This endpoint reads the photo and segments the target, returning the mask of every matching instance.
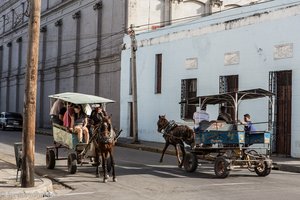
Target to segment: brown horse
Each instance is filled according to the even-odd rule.
[[[161,156],[160,161],[161,162],[163,161],[163,157],[165,153],[166,150],[170,144],[174,146],[175,147],[178,164],[179,167],[181,168],[183,164],[183,160],[180,159],[179,152],[177,146],[179,143],[182,154],[184,160],[185,154],[184,142],[187,144],[192,146],[194,144],[195,134],[193,130],[189,127],[185,125],[178,125],[173,121],[169,121],[164,117],[166,116],[159,116],[159,119],[157,123],[157,131],[163,134],[163,136],[166,142]]]
[[[103,182],[106,183],[108,179],[108,172],[111,167],[112,171],[113,181],[115,182],[117,181],[115,173],[115,164],[113,154],[113,152],[116,140],[116,135],[113,129],[112,130],[111,118],[109,117],[103,117],[103,121],[99,127],[95,129],[95,132],[96,136],[94,140],[95,149],[96,153],[95,162],[97,167],[96,168],[96,174],[99,178],[99,164],[100,166],[99,157],[101,156],[102,165],[103,173]],[[110,163],[109,161],[110,158]]]

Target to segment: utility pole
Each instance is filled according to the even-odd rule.
[[[138,120],[137,101],[137,84],[136,65],[136,55],[137,47],[135,35],[134,26],[132,23],[129,30],[129,34],[131,39],[131,77],[132,95],[132,103],[133,123],[132,121],[133,127],[133,143],[139,143],[138,136]]]
[[[36,107],[36,101],[38,69],[38,61],[40,25],[41,5],[41,0],[30,0],[29,3],[30,13],[28,25],[28,37],[27,62],[25,85],[24,103],[23,116],[24,118],[22,136],[22,158],[21,181],[21,187],[34,187],[34,163],[35,141]]]

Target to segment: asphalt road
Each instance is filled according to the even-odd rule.
[[[68,200],[97,199],[105,200],[106,199],[130,200],[141,199],[157,200],[170,199],[174,200],[178,199],[225,200],[250,200],[255,199],[290,200],[299,199],[300,193],[300,174],[296,173],[291,173],[273,170],[269,176],[265,177],[258,177],[255,173],[250,172],[246,169],[232,171],[229,177],[225,179],[219,179],[214,176],[212,164],[203,164],[193,173],[188,173],[176,166],[176,160],[174,156],[166,156],[162,164],[158,162],[160,154],[130,149],[117,147],[115,153],[117,167],[116,170],[118,182],[116,183],[111,180],[107,183],[102,183],[102,179],[95,177],[95,167],[89,166],[79,166],[76,174],[72,175],[67,173],[67,165],[65,160],[58,161],[54,170],[49,170],[45,168],[45,156],[46,146],[54,144],[51,136],[36,135],[36,171],[45,176],[50,177],[75,189],[67,193],[62,193],[50,199]],[[0,131],[0,156],[13,157],[13,143],[21,140],[21,133],[12,131]],[[65,150],[63,153],[68,154]]]

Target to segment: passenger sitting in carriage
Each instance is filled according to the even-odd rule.
[[[200,126],[204,123],[208,123],[209,121],[209,115],[206,111],[206,105],[204,105],[200,111],[200,107],[196,107],[196,112],[194,112],[193,116],[194,126],[194,130],[195,132],[199,131],[199,127],[200,129],[202,128],[198,126]]]
[[[80,144],[81,143],[83,142],[83,135],[84,137],[85,144],[89,142],[89,132],[87,128],[87,115],[84,113],[82,108],[81,105],[75,105],[74,108],[74,132],[78,134],[78,139]]]

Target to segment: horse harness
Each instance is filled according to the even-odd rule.
[[[170,140],[173,139],[177,139],[182,140],[182,137],[178,137],[173,135],[174,134],[170,134],[170,130],[171,131],[178,126],[174,120],[169,121],[168,124],[160,131],[163,133],[163,137],[166,139]]]

